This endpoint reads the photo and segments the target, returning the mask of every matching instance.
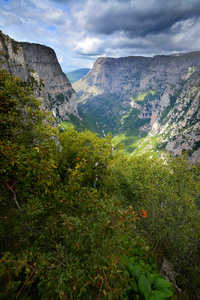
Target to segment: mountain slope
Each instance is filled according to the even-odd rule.
[[[99,58],[95,63],[93,68],[84,78],[73,84],[73,86],[78,96],[78,104],[88,117],[95,119],[103,133],[111,132],[113,135],[124,136],[124,141],[127,141],[128,137],[135,137],[126,145],[130,147],[130,153],[135,148],[130,146],[138,139],[148,134],[150,136],[158,136],[162,143],[162,146],[176,154],[180,155],[183,150],[193,152],[193,158],[199,161],[199,136],[198,132],[199,128],[199,76],[200,52],[192,52],[194,53],[179,54],[168,56],[156,56],[152,58],[141,57],[113,58]],[[183,143],[186,138],[188,141],[188,134],[190,137],[190,143]],[[182,119],[177,124],[179,117]],[[177,110],[180,112],[178,117]],[[179,129],[174,130],[175,127]]]
[[[83,69],[79,69],[71,72],[66,73],[67,76],[71,83],[72,84],[77,81],[84,77],[90,70],[91,69],[85,68],[81,68]]]

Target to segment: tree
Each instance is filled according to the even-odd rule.
[[[88,132],[79,134],[73,131],[66,132],[60,136],[60,143],[55,135],[57,130],[52,127],[47,114],[41,111],[37,100],[32,97],[30,88],[18,79],[4,71],[0,71],[1,88],[0,93],[1,105],[0,124],[2,133],[1,137],[0,158],[1,185],[0,198],[1,256],[0,294],[2,299],[63,299],[67,297],[72,299],[102,297],[107,298],[108,294],[113,294],[116,299],[121,297],[127,288],[128,277],[124,275],[125,266],[123,260],[124,246],[127,242],[122,231],[129,222],[136,222],[130,210],[123,210],[118,201],[107,197],[105,193],[99,191],[108,161],[112,156],[112,147],[109,136],[103,140]],[[128,229],[125,235],[134,235],[132,229]],[[121,221],[122,229],[118,229]]]
[[[113,153],[112,149],[111,136],[107,134],[106,138],[100,138],[95,134],[89,131],[81,132],[79,133],[73,129],[69,129],[67,132],[61,133],[59,138],[61,147],[61,150],[59,164],[59,173],[63,183],[69,179],[71,172],[76,166],[81,166],[82,178],[82,185],[86,185],[92,187],[99,187],[102,183],[102,178],[105,176],[107,167],[108,161],[113,158]]]

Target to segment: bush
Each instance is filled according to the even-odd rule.
[[[132,204],[134,211],[144,207],[148,213],[148,218],[143,219],[137,223],[137,232],[143,236],[150,243],[152,254],[156,253],[169,259],[174,265],[178,273],[185,278],[185,284],[183,284],[183,289],[190,289],[192,293],[196,294],[199,289],[198,283],[200,279],[198,252],[199,254],[200,228],[200,213],[199,209],[196,205],[199,193],[199,167],[191,167],[183,158],[168,160],[168,163],[154,158],[150,159],[146,155],[142,156],[134,157],[128,159],[124,157],[110,163],[110,179],[107,183],[107,191],[120,197],[122,204],[126,207]]]

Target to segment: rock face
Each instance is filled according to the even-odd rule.
[[[171,101],[167,107],[159,113],[157,115],[157,119],[154,123],[150,134],[157,134],[162,137],[162,142],[166,145],[166,149],[173,152],[176,155],[181,155],[184,149],[190,156],[190,158],[193,163],[200,162],[200,67],[197,66],[182,84],[181,88],[177,92],[175,96],[171,96]]]
[[[67,77],[62,71],[57,59],[56,55],[53,49],[39,44],[25,43],[19,43],[11,39],[0,31],[0,52],[4,52],[0,56],[5,62],[5,64],[1,66],[15,76],[19,76],[22,80],[34,85],[35,96],[43,102],[43,109],[51,110],[54,116],[62,120],[68,120],[71,113],[78,116],[76,95]]]
[[[105,90],[109,91],[111,93],[120,93],[127,94],[139,89],[143,90],[151,88],[156,90],[165,89],[168,85],[177,83],[182,76],[187,76],[189,69],[198,65],[200,61],[200,52],[196,52],[192,53],[167,56],[156,56],[152,58],[142,57],[113,58],[99,58],[95,63],[92,70],[84,77],[83,81],[87,83],[90,86],[99,86]]]
[[[159,136],[161,140],[165,145],[166,149],[171,151],[175,154],[180,155],[184,150],[189,151],[191,155],[191,159],[195,161],[200,160],[200,138],[199,133],[200,111],[199,103],[200,89],[200,52],[191,52],[193,53],[180,54],[165,56],[156,56],[152,58],[141,57],[113,58],[98,58],[92,69],[84,78],[73,84],[73,86],[78,95],[78,102],[83,111],[87,114],[95,117],[98,124],[105,132],[110,131],[115,134],[121,132],[137,130],[138,137],[148,134],[152,136]]]

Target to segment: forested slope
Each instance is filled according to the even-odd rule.
[[[31,89],[23,81],[0,69],[0,130],[1,134],[0,151],[0,270],[0,299],[176,299],[176,293],[179,299],[197,299],[199,292],[200,268],[199,255],[200,237],[199,186],[199,166],[188,166],[184,159],[169,159],[167,163],[162,160],[149,159],[145,156],[126,158],[114,151],[110,136],[100,138],[88,131],[79,133],[71,129],[60,134],[48,114],[40,110],[40,103],[32,95]],[[170,261],[178,275],[175,282],[171,277],[172,284],[164,279],[159,273],[164,259]]]

